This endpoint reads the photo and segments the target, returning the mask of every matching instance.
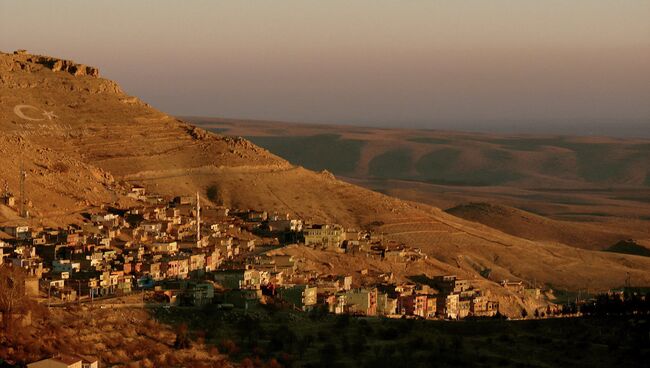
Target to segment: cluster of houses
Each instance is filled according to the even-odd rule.
[[[500,283],[501,286],[510,291],[525,298],[532,300],[539,300],[541,296],[541,289],[534,286],[529,287],[522,281],[516,281],[502,280]]]
[[[281,255],[272,256],[262,255],[249,260],[246,268],[234,270],[219,270],[214,273],[214,280],[225,289],[217,301],[222,304],[243,307],[271,300],[282,303],[297,310],[308,311],[318,308],[326,309],[329,313],[368,316],[382,316],[396,318],[406,317],[432,319],[436,318],[449,319],[458,319],[470,316],[487,317],[496,315],[498,311],[498,302],[492,300],[480,290],[472,287],[468,280],[462,280],[452,276],[439,276],[429,279],[424,283],[398,283],[390,282],[391,277],[386,278],[386,282],[374,284],[358,285],[363,273],[346,275],[308,275],[298,272],[295,266],[295,261],[291,256]]]
[[[139,201],[139,205],[127,209],[105,208],[86,215],[86,221],[63,228],[31,228],[27,226],[7,226],[0,228],[0,263],[8,263],[28,271],[26,290],[30,295],[45,297],[54,302],[78,302],[148,290],[148,299],[171,304],[199,306],[216,302],[219,306],[245,307],[271,300],[305,311],[320,307],[334,313],[373,316],[409,316],[424,318],[463,318],[469,316],[490,316],[497,313],[498,304],[468,283],[453,276],[434,277],[423,283],[395,283],[392,274],[380,274],[367,270],[354,275],[325,275],[299,272],[293,256],[268,254],[264,251],[284,243],[301,243],[306,246],[337,252],[361,254],[371,258],[395,262],[410,262],[427,257],[419,249],[385,240],[373,233],[348,230],[337,224],[305,224],[302,220],[250,210],[232,210],[221,207],[200,209],[198,197],[178,197],[171,199],[146,194],[144,188],[134,187],[131,196]]]
[[[311,224],[305,226],[302,232],[303,236],[303,241],[306,246],[343,253],[356,254],[364,254],[369,258],[385,260],[395,262],[409,262],[427,258],[426,254],[422,253],[419,248],[413,248],[393,240],[385,240],[381,234],[376,234],[368,231],[360,232],[355,230],[345,229],[342,226],[334,224]]]
[[[34,296],[47,296],[50,300],[66,302],[127,294],[167,280],[203,280],[207,274],[216,270],[225,263],[245,253],[254,251],[259,238],[245,230],[247,221],[232,215],[227,208],[218,208],[202,211],[210,216],[209,226],[202,226],[196,204],[191,197],[177,197],[169,202],[158,196],[147,196],[140,205],[128,209],[106,208],[86,215],[86,221],[63,228],[34,228],[26,226],[0,226],[0,264],[7,263],[24,269],[28,272],[27,292]],[[205,289],[200,283],[182,285],[183,289],[193,293],[194,288]],[[135,188],[134,195],[143,196],[143,189]]]

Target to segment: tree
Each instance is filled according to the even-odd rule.
[[[14,313],[19,312],[22,307],[24,307],[26,301],[25,292],[25,281],[26,277],[25,273],[22,269],[6,265],[0,267],[0,313],[2,313],[3,329],[8,329]]]
[[[177,349],[185,349],[190,347],[190,341],[188,333],[188,328],[186,324],[183,323],[178,326],[176,334],[176,339],[174,343],[174,347]]]
[[[241,361],[240,366],[243,368],[253,368],[254,366],[253,360],[251,358],[247,357]]]
[[[522,318],[524,318],[525,319],[528,315],[528,313],[526,309],[524,308],[522,308],[521,313]]]

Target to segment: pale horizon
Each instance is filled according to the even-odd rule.
[[[9,52],[19,48],[99,67],[103,76],[117,81],[129,94],[136,95],[157,108],[174,115],[211,116],[263,120],[442,129],[467,129],[476,124],[480,130],[535,132],[544,121],[587,134],[596,129],[593,123],[615,133],[622,121],[643,129],[650,117],[650,1],[491,1],[471,1],[403,2],[381,1],[273,1],[250,3],[231,1],[116,1],[108,2],[4,1],[0,6],[0,51]],[[649,134],[631,128],[625,135]]]

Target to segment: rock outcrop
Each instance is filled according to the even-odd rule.
[[[21,70],[28,71],[32,71],[41,66],[56,72],[63,72],[71,74],[75,76],[89,76],[97,78],[100,76],[98,68],[76,63],[74,61],[38,55],[32,55],[23,50],[18,50],[13,53],[12,57],[5,66],[8,71],[16,71]]]

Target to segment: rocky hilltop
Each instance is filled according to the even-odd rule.
[[[46,56],[35,55],[31,55],[26,52],[26,50],[18,50],[13,53],[13,58],[7,58],[3,60],[6,64],[6,69],[9,71],[15,71],[22,70],[31,72],[37,70],[41,67],[49,69],[55,72],[63,72],[71,74],[75,76],[86,75],[98,78],[100,69],[76,63],[73,61],[54,58]]]
[[[217,194],[213,201],[233,207],[262,209],[294,214],[305,219],[337,222],[349,227],[367,227],[383,233],[385,237],[417,247],[430,256],[426,263],[406,269],[395,266],[391,271],[403,276],[413,272],[434,274],[452,273],[485,283],[485,287],[498,290],[495,281],[528,279],[563,288],[608,288],[622,285],[628,274],[638,284],[650,284],[650,258],[580,249],[557,243],[526,240],[485,226],[460,219],[431,206],[402,201],[340,181],[328,172],[318,173],[293,165],[244,139],[221,136],[193,126],[159,111],[135,97],[126,95],[114,82],[99,77],[97,69],[58,59],[20,52],[0,54],[0,163],[3,178],[11,191],[18,192],[19,171],[22,164],[28,173],[26,185],[35,221],[67,221],[89,206],[125,201],[124,190],[132,183],[144,185],[152,192],[171,195],[205,192],[211,186]],[[2,205],[0,216],[4,221],[18,221],[15,212]],[[350,268],[364,268],[363,264],[342,264]]]

